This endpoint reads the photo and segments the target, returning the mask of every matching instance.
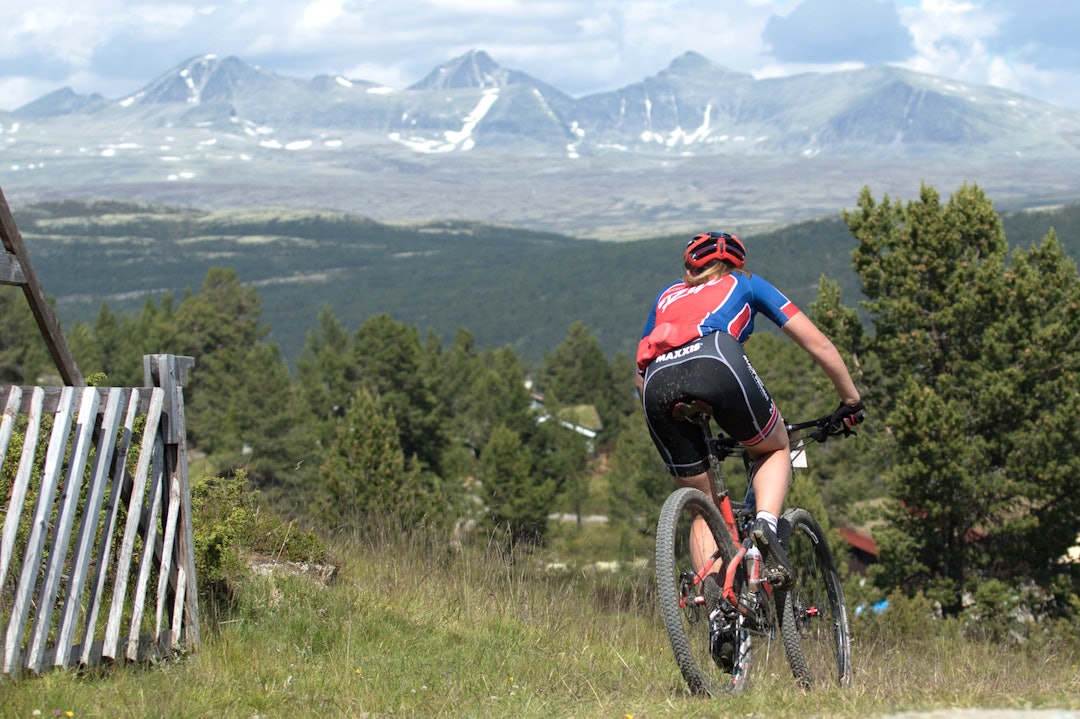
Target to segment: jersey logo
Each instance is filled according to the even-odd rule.
[[[701,349],[703,343],[699,342],[695,342],[694,344],[688,345],[663,354],[657,357],[655,361],[660,362],[670,361],[684,357]]]

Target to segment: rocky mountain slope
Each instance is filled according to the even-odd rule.
[[[760,80],[727,70],[692,52],[678,57],[663,72],[618,90],[574,98],[524,73],[503,68],[483,51],[472,51],[443,65],[401,91],[359,79],[326,76],[304,79],[281,76],[232,57],[201,56],[179,64],[126,97],[112,100],[60,90],[0,117],[0,141],[6,168],[0,183],[11,202],[72,197],[109,197],[210,207],[282,205],[339,209],[389,221],[455,218],[512,224],[582,236],[633,237],[708,224],[742,228],[777,224],[850,207],[863,184],[881,193],[912,197],[924,181],[948,192],[963,182],[979,182],[994,199],[1012,208],[1077,200],[1080,189],[1080,114],[1009,92],[886,67]]]

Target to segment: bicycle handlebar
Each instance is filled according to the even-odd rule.
[[[821,443],[825,442],[831,437],[836,437],[840,436],[847,437],[858,434],[842,421],[832,422],[832,415],[825,415],[816,419],[803,422],[791,423],[784,423],[789,433],[810,429],[815,430],[804,434],[802,438],[809,438]]]
[[[814,430],[794,437],[791,444],[793,450],[804,446],[810,439],[821,444],[833,437],[849,437],[858,434],[842,421],[833,422],[831,413],[815,419],[802,422],[785,422],[785,426],[789,434],[810,429]],[[714,449],[722,459],[745,448],[740,442],[729,436],[720,434],[711,437],[710,441]]]

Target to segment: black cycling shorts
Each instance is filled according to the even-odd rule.
[[[756,373],[738,341],[726,333],[715,332],[658,356],[648,367],[644,377],[643,402],[649,431],[656,446],[672,474],[681,477],[693,476],[707,470],[707,447],[700,427],[690,422],[672,417],[676,403],[700,400],[708,404],[720,429],[745,445],[752,446],[766,438],[780,419],[777,407]]]

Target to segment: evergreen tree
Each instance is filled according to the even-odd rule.
[[[0,286],[0,384],[28,385],[37,384],[40,375],[56,373],[46,345],[22,291],[15,287]]]
[[[612,424],[606,428],[616,433],[629,419],[635,416],[641,407],[640,400],[637,395],[635,381],[638,372],[635,359],[623,352],[616,352],[609,364],[611,372],[610,383],[612,390],[609,407],[601,416],[610,415]]]
[[[487,438],[478,438],[478,431],[472,419],[472,409],[475,403],[475,389],[480,373],[485,371],[476,353],[474,336],[468,330],[460,329],[450,347],[445,350],[429,347],[425,355],[428,359],[431,374],[435,377],[434,394],[445,419],[445,434],[454,443],[463,445],[477,452]]]
[[[282,441],[292,423],[291,396],[291,378],[276,346],[260,343],[270,328],[260,326],[260,300],[252,288],[243,288],[235,271],[213,267],[207,274],[198,294],[186,296],[174,316],[179,354],[194,356],[196,363],[185,391],[189,440],[224,468],[246,465],[253,480],[262,483],[281,479],[289,467],[300,461]]]
[[[76,322],[67,336],[77,363],[84,375],[101,372],[107,376],[106,384],[113,386],[141,386],[144,380],[143,357],[149,354],[182,354],[173,320],[172,296],[166,293],[159,307],[148,297],[140,315],[118,314],[112,312],[107,303],[103,303],[92,327]]]
[[[588,450],[586,438],[577,432],[554,421],[547,421],[540,424],[530,443],[534,456],[534,470],[540,477],[553,481],[556,494],[565,497],[577,516],[580,525],[584,503],[589,499]]]
[[[508,346],[495,350],[486,350],[479,358],[481,369],[477,374],[468,409],[468,418],[477,441],[485,445],[496,427],[503,425],[526,440],[536,431],[536,414],[531,410],[532,398],[526,384],[526,369],[521,359],[513,349]]]
[[[886,493],[879,467],[873,462],[865,461],[865,457],[888,453],[893,447],[886,441],[876,441],[882,435],[875,430],[880,424],[879,407],[871,405],[867,422],[856,431],[861,436],[857,442],[831,441],[813,448],[808,454],[809,468],[802,473],[808,480],[819,484],[823,502],[833,523],[858,524],[865,520],[860,511],[859,502],[883,497]],[[880,377],[875,356],[867,350],[868,340],[857,310],[843,305],[839,285],[823,276],[820,280],[818,297],[810,306],[809,314],[814,321],[833,342],[843,357],[863,395],[878,396],[867,384],[870,378]],[[800,360],[806,364],[802,369],[814,378],[814,404],[802,406],[797,416],[784,412],[793,420],[807,419],[831,408],[824,401],[833,402],[835,395],[831,384],[820,370],[800,351]]]
[[[407,521],[415,519],[424,512],[416,486],[418,473],[407,465],[399,440],[399,435],[393,414],[381,407],[372,393],[362,386],[354,395],[345,416],[336,421],[336,438],[321,469],[324,486],[322,501],[322,515],[330,529],[361,526],[370,519],[390,514]]]
[[[543,392],[545,404],[553,413],[561,407],[587,404],[594,406],[604,427],[614,426],[627,408],[625,398],[632,397],[629,387],[621,377],[617,381],[602,349],[596,339],[582,322],[576,321],[570,327],[566,337],[553,353],[546,356],[539,377],[540,387]],[[631,374],[628,382],[634,381]]]
[[[319,312],[316,328],[309,331],[297,362],[297,382],[301,396],[299,405],[315,425],[312,440],[327,446],[334,436],[334,419],[344,416],[349,401],[352,396],[357,370],[353,357],[351,340],[330,307],[326,306]]]
[[[663,462],[649,434],[643,411],[639,406],[636,416],[622,426],[613,450],[608,475],[612,493],[611,511],[613,518],[637,523],[640,516],[642,530],[654,531],[664,499],[677,486]]]
[[[541,543],[546,528],[547,517],[553,506],[557,488],[554,480],[534,471],[531,453],[518,434],[504,425],[498,425],[493,430],[480,456],[481,477],[488,511],[487,519],[496,528],[507,530],[513,539],[530,543]]]
[[[924,587],[950,611],[959,611],[961,593],[980,578],[993,575],[1044,580],[1055,571],[1055,562],[1077,538],[1080,480],[1077,447],[1080,411],[1075,386],[1080,367],[1075,341],[1080,329],[1080,288],[1075,265],[1067,260],[1053,235],[1029,252],[1016,251],[1009,267],[1008,248],[999,218],[980,189],[965,184],[944,204],[935,190],[924,186],[917,201],[876,203],[867,188],[859,195],[858,210],[843,215],[858,243],[853,255],[876,331],[869,342],[878,364],[866,403],[883,416],[893,447],[885,476],[891,498],[890,530],[879,536],[882,581],[912,591]]]
[[[353,355],[359,382],[375,394],[380,405],[386,411],[392,411],[397,420],[402,448],[407,456],[416,455],[423,467],[438,472],[440,459],[445,446],[445,439],[442,433],[442,418],[433,388],[436,378],[422,372],[425,366],[417,330],[395,321],[389,315],[381,314],[369,318],[356,332],[353,343]]]

